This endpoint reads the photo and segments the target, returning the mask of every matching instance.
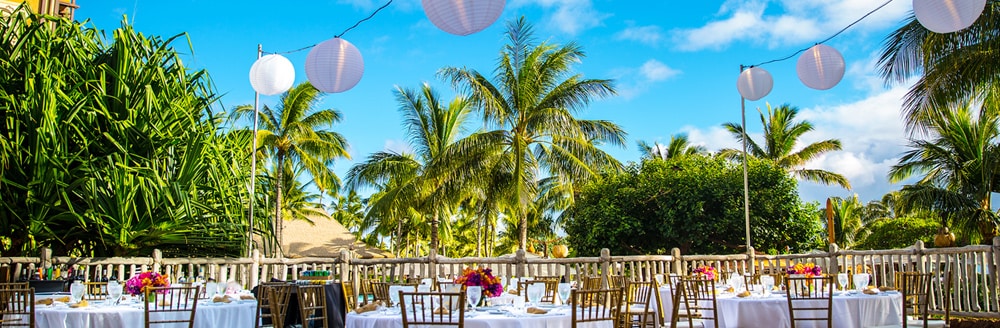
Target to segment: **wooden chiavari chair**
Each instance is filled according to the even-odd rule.
[[[622,289],[598,289],[596,290],[572,290],[570,299],[571,311],[571,327],[575,328],[582,323],[593,322],[610,321],[614,327],[619,327],[620,314],[622,298],[623,293]]]
[[[299,305],[302,327],[324,327],[328,326],[326,306],[326,295],[324,286],[320,285],[304,285],[297,287]]]
[[[145,327],[148,328],[154,325],[165,324],[174,325],[182,323],[186,323],[189,328],[194,327],[194,319],[197,306],[197,296],[201,286],[194,287],[147,287],[145,296]],[[180,314],[180,316],[171,315],[175,313]]]
[[[798,321],[827,321],[827,328],[832,328],[832,301],[834,282],[834,276],[826,276],[802,277],[790,276],[786,278],[787,288],[787,301],[789,312],[790,323],[792,328],[796,327]],[[810,313],[807,317],[806,313]]]
[[[453,292],[407,292],[400,290],[399,294],[401,314],[404,328],[434,326],[447,327],[449,326],[463,328],[464,324],[466,301],[465,291]],[[423,304],[422,308],[413,306],[415,304]],[[431,310],[427,311],[423,308],[430,306]]]

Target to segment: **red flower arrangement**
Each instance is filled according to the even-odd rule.
[[[799,274],[803,275],[808,278],[810,278],[814,276],[818,276],[822,274],[822,268],[812,263],[803,264],[799,263],[794,265],[787,268],[786,273],[790,275],[795,274]]]
[[[143,272],[130,278],[126,283],[126,291],[131,295],[138,295],[146,293],[146,287],[168,287],[170,283],[167,275],[154,272]]]
[[[490,268],[480,268],[473,270],[469,268],[464,269],[462,275],[455,280],[455,283],[467,286],[481,286],[484,296],[489,297],[498,297],[503,291],[503,287],[498,278],[494,277]]]
[[[707,277],[707,278],[711,280],[715,280],[716,274],[716,270],[714,267],[710,266],[702,266],[697,268],[692,271],[693,273],[703,275]]]

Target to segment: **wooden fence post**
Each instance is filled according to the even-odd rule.
[[[748,259],[749,273],[752,275],[756,274],[756,259],[755,250],[752,246],[748,246]]]
[[[427,256],[429,268],[428,269],[429,271],[427,277],[436,278],[438,270],[437,253],[437,248],[431,248]]]
[[[927,266],[924,252],[925,248],[923,241],[917,240],[914,245],[914,252],[917,256],[917,263],[918,271],[923,272],[931,272]]]
[[[250,281],[250,285],[246,287],[249,289],[254,287],[258,285],[260,280],[260,271],[261,255],[259,249],[253,249],[250,254],[252,262],[251,264]]]
[[[340,261],[341,259],[340,267],[340,281],[342,282],[360,280],[353,277],[352,272],[352,268],[351,264],[352,256],[350,251],[346,249],[341,249],[340,254]]]
[[[671,248],[671,255],[673,260],[671,273],[681,275],[683,271],[681,271],[683,263],[682,255],[679,248]]]
[[[840,264],[838,260],[839,246],[835,243],[831,243],[829,246],[829,251],[828,256],[830,260],[830,264],[827,269],[829,274],[834,275],[838,274],[841,270],[840,268]]]
[[[523,249],[518,249],[515,253],[515,271],[517,277],[524,277],[526,272],[526,251]]]
[[[610,266],[611,258],[609,249],[603,247],[600,252],[601,273],[602,279],[602,289],[605,286],[610,286],[610,282],[609,278],[610,272]]]
[[[52,251],[49,247],[45,247],[41,249],[40,258],[40,262],[41,267],[40,267],[43,271],[47,269],[47,268],[51,266]],[[44,279],[44,277],[41,278]]]
[[[993,243],[991,251],[993,260],[993,265],[989,266],[990,270],[989,275],[991,280],[994,284],[992,290],[993,295],[992,296],[995,302],[992,309],[987,309],[991,311],[996,311],[1000,310],[1000,296],[997,292],[1000,287],[1000,236],[995,236],[993,239]]]
[[[154,249],[152,255],[152,261],[153,259],[152,267],[152,272],[160,272],[160,270],[162,262],[162,251],[158,249]]]

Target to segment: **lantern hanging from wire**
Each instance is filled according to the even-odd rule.
[[[294,68],[291,62],[286,58],[280,55],[275,54],[271,54],[259,58],[251,67],[249,76],[251,84],[254,90],[263,95],[274,95],[282,93],[288,90],[294,82],[295,76]]]
[[[748,100],[755,101],[760,99],[767,95],[771,90],[773,86],[773,80],[769,72],[759,67],[751,67],[741,72],[737,82],[737,88],[742,97]]]
[[[318,90],[331,93],[337,93],[346,91],[354,87],[360,80],[364,71],[364,63],[360,51],[351,43],[341,38],[336,37],[316,45],[307,56],[305,66],[307,78]]]
[[[919,23],[929,30],[938,33],[952,33],[966,28],[972,25],[981,15],[984,10],[987,0],[912,0],[914,14]]]
[[[486,28],[495,22],[503,11],[505,4],[505,0],[422,0],[422,6],[426,15],[432,23],[440,29],[452,34],[463,36],[478,32]]]
[[[805,85],[811,88],[819,90],[826,90],[831,88],[840,82],[843,77],[845,70],[845,62],[841,54],[835,48],[821,44],[817,44],[806,51],[799,57],[796,68],[798,76]]]

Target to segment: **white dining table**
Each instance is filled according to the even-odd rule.
[[[563,307],[550,310],[548,314],[524,314],[514,315],[497,311],[478,311],[474,313],[467,312],[464,321],[465,328],[536,328],[571,327],[571,316],[568,307]],[[403,328],[401,315],[397,313],[383,313],[379,311],[374,311],[358,314],[352,311],[346,315],[345,328]],[[600,322],[588,322],[580,324],[579,328],[613,328],[613,324],[609,320]]]
[[[103,301],[91,301],[89,306],[72,308],[64,304],[48,305],[39,305],[35,308],[36,326],[40,328],[139,328],[144,326],[144,319],[145,313],[141,304],[129,304],[111,305]],[[226,303],[214,303],[208,300],[201,300],[196,308],[194,327],[202,328],[223,327],[254,327],[256,301],[248,300]],[[153,313],[157,316],[184,316],[178,313],[167,314],[163,313]],[[177,324],[173,325],[163,324],[156,327],[187,327],[183,324]]]
[[[833,296],[831,314],[833,327],[840,328],[858,328],[875,326],[896,325],[901,324],[901,308],[902,296],[899,292],[882,293],[871,295],[860,293],[838,293]],[[775,328],[790,327],[789,313],[787,300],[783,295],[775,294],[766,297],[757,295],[743,298],[737,297],[730,293],[725,293],[717,296],[717,314],[720,327],[738,327],[742,328],[761,327]],[[826,321],[796,321],[796,327],[826,327]],[[808,318],[811,314],[803,313]],[[822,304],[819,300],[817,306]]]

